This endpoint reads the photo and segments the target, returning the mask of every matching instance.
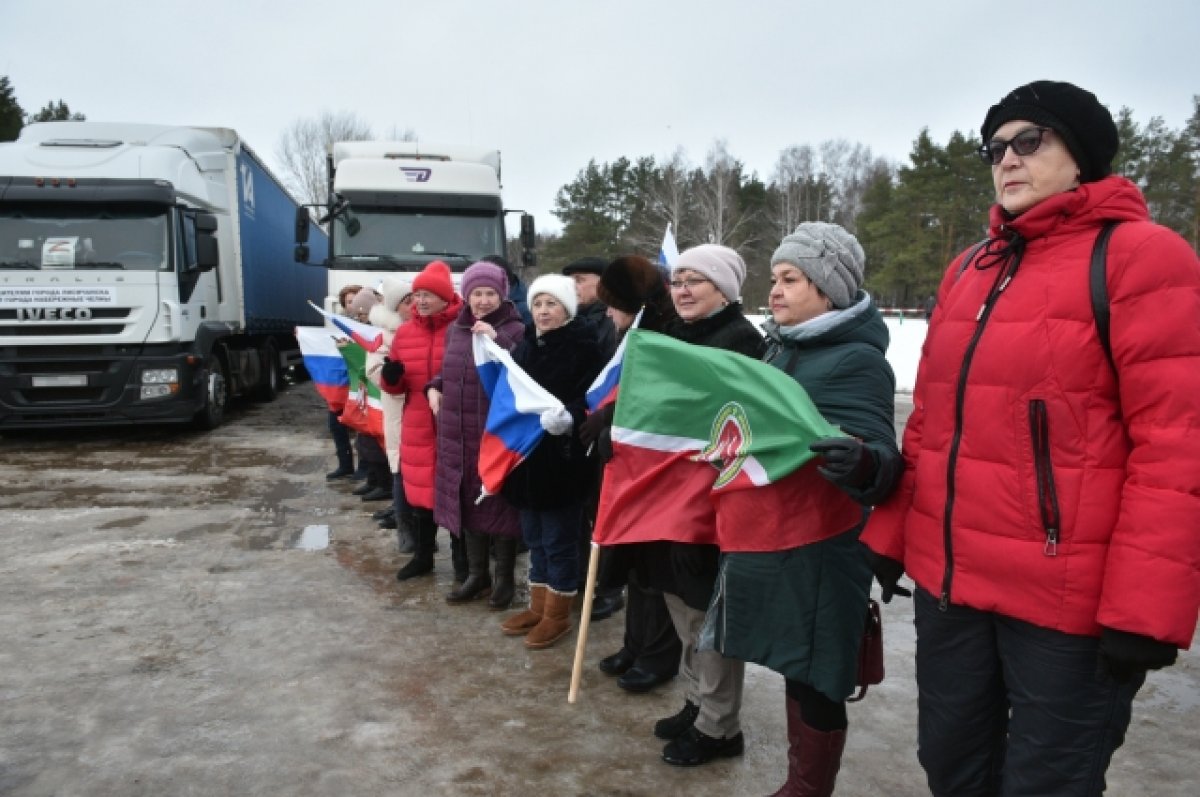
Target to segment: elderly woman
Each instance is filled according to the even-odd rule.
[[[805,493],[804,510],[776,534],[775,550],[769,552],[732,550],[724,544],[719,586],[708,618],[715,645],[723,654],[766,666],[785,676],[789,774],[777,797],[831,795],[845,743],[847,720],[845,701],[853,691],[872,575],[857,540],[865,519],[864,509],[892,492],[902,467],[893,427],[895,379],[885,357],[889,337],[886,325],[870,297],[861,288],[865,255],[857,240],[839,225],[806,221],[782,241],[772,257],[771,319],[765,324],[769,348],[764,360],[798,381],[823,417],[850,436],[817,441],[812,447],[824,456],[790,476],[792,490]]]
[[[413,558],[397,572],[397,579],[403,581],[432,572],[437,526],[433,516],[436,457],[436,433],[434,417],[426,393],[428,384],[441,368],[446,338],[446,329],[457,317],[464,303],[454,289],[449,268],[443,261],[432,261],[413,281],[413,303],[417,311],[409,322],[398,326],[389,353],[380,370],[382,390],[393,395],[403,395],[405,399],[401,421],[400,466],[405,495],[415,528],[416,544]]]
[[[383,392],[381,398],[384,426],[384,447],[392,477],[393,506],[374,514],[381,528],[397,530],[399,553],[412,553],[415,549],[415,536],[404,496],[399,466],[399,454],[402,412],[405,397]],[[380,384],[380,369],[398,327],[410,319],[412,314],[412,279],[407,276],[394,275],[386,277],[381,284],[382,301],[369,309],[368,322],[383,330],[383,347],[367,355],[367,374],[376,385]]]
[[[1132,702],[1149,670],[1169,666],[1191,641],[1197,624],[1200,492],[1200,262],[1185,240],[1151,221],[1138,187],[1110,171],[1120,140],[1112,117],[1093,94],[1068,83],[1040,81],[1017,88],[988,110],[983,122],[981,154],[991,169],[996,193],[986,245],[966,251],[950,264],[939,290],[924,349],[902,449],[907,467],[899,489],[871,517],[862,538],[877,555],[873,565],[886,593],[905,569],[916,583],[917,677],[919,692],[919,756],[934,795],[1098,795],[1105,789],[1104,774],[1130,723]],[[1107,301],[1090,300],[1090,263],[1098,236],[1115,221],[1104,264]]]
[[[441,372],[433,379],[427,392],[430,404],[437,419],[437,466],[434,517],[439,525],[461,539],[468,566],[468,577],[445,597],[450,604],[464,603],[488,596],[490,609],[506,609],[513,600],[516,545],[521,529],[517,511],[501,496],[490,496],[479,503],[482,488],[478,468],[480,447],[489,407],[474,363],[473,335],[485,335],[510,352],[523,338],[524,326],[513,303],[507,299],[509,287],[504,269],[490,262],[476,262],[463,273],[461,287],[466,303],[448,329]],[[490,573],[489,552],[494,547],[497,573],[494,584]]]
[[[685,705],[678,713],[655,723],[654,735],[669,742],[662,751],[663,761],[676,766],[702,765],[716,758],[741,755],[745,748],[739,717],[744,677],[744,662],[726,657],[713,650],[697,651],[698,634],[712,595],[718,569],[719,550],[715,544],[660,542],[639,544],[636,580],[643,586],[661,590],[683,650],[680,671],[684,681]],[[682,253],[673,268],[669,285],[672,302],[679,319],[664,330],[667,334],[685,342],[733,351],[758,359],[765,347],[762,336],[744,315],[739,300],[747,266],[735,250],[719,245],[700,245]],[[699,537],[715,537],[715,513],[707,509],[707,528],[695,530]],[[678,497],[684,502],[709,502],[708,494]]]
[[[545,412],[540,420],[547,433],[524,461],[508,476],[501,493],[519,509],[524,541],[530,552],[530,608],[505,620],[501,630],[509,636],[523,636],[526,647],[537,650],[551,646],[570,631],[569,609],[579,586],[578,539],[582,525],[583,500],[589,485],[587,477],[590,466],[578,433],[584,417],[586,390],[605,364],[591,328],[576,316],[577,302],[573,280],[562,275],[543,275],[533,281],[527,294],[534,324],[514,351],[513,359],[528,375],[563,403],[565,407]]]

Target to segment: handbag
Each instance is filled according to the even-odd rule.
[[[868,603],[864,630],[858,653],[856,684],[859,688],[858,693],[847,699],[847,702],[856,702],[864,699],[869,686],[881,683],[884,677],[884,657],[881,614],[879,604],[871,598]]]

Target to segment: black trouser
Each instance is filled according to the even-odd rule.
[[[848,719],[845,702],[832,700],[804,682],[785,678],[785,688],[787,697],[797,702],[800,708],[800,716],[804,723],[812,729],[823,732],[845,731],[848,727]]]
[[[624,648],[634,656],[634,666],[644,671],[666,677],[672,677],[678,673],[682,654],[682,644],[676,632],[661,591],[644,587],[638,583],[636,571],[629,570]]]
[[[353,471],[354,467],[354,457],[352,444],[350,438],[350,430],[339,421],[339,412],[329,411],[327,421],[329,431],[334,442],[340,470]]]
[[[1143,674],[1122,685],[1097,676],[1097,638],[1062,633],[993,613],[952,605],[942,612],[933,596],[919,588],[914,595],[919,699],[918,755],[934,797],[1012,797],[1023,796],[1088,797],[1104,793],[1104,776],[1114,751],[1121,745],[1130,720],[1132,701],[1145,679]],[[1019,582],[1007,588],[1021,589]]]

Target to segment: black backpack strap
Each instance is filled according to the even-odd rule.
[[[961,263],[955,275],[955,281],[957,281],[965,271],[972,263],[981,251],[987,244],[989,239],[985,238],[973,246]]]
[[[1110,308],[1107,284],[1107,251],[1109,239],[1119,222],[1106,222],[1096,239],[1091,256],[1089,279],[1091,303],[1099,340],[1111,367],[1116,371],[1111,348],[1110,335]]]

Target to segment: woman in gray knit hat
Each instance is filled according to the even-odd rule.
[[[776,530],[776,546],[772,552],[724,552],[717,588],[702,636],[725,656],[757,663],[785,676],[789,774],[777,795],[831,795],[844,747],[847,724],[845,701],[855,689],[859,650],[872,575],[857,540],[869,507],[892,491],[902,468],[893,428],[894,376],[885,358],[889,331],[871,298],[862,289],[864,254],[855,237],[836,224],[807,222],[785,238],[772,256],[771,318],[765,325],[769,347],[764,360],[797,380],[826,419],[850,436],[818,440],[811,448],[821,455],[795,473],[794,493],[807,499],[793,521]],[[761,522],[758,517],[746,517],[746,524]]]

